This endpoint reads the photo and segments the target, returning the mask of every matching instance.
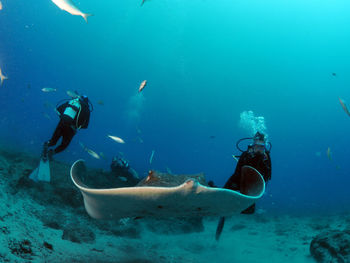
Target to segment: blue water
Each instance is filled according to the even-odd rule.
[[[67,98],[66,90],[75,90],[88,95],[94,106],[88,130],[80,130],[66,151],[55,158],[70,163],[80,158],[88,159],[91,166],[108,170],[111,158],[121,151],[142,177],[151,169],[166,171],[167,167],[174,173],[203,173],[221,187],[234,170],[235,162],[230,155],[239,153],[235,148],[235,141],[250,135],[239,126],[241,112],[251,110],[258,116],[264,116],[272,148],[272,180],[268,185],[267,193],[258,206],[264,210],[285,213],[336,212],[349,210],[350,198],[348,191],[350,181],[348,168],[350,120],[339,104],[338,97],[350,101],[350,48],[349,14],[350,5],[349,1],[291,1],[195,0],[187,1],[149,0],[141,7],[139,1],[82,1],[76,4],[82,11],[94,14],[87,25],[82,18],[62,11],[50,1],[2,1],[4,8],[0,12],[0,67],[8,78],[0,89],[0,146],[39,155],[43,142],[51,137],[58,120],[50,104],[55,105],[59,100]],[[79,141],[98,153],[103,152],[108,160],[94,160],[79,145]],[[123,146],[107,138],[108,134],[119,136],[127,142]],[[141,95],[137,94],[138,86],[145,78],[149,82]],[[56,88],[58,92],[42,93],[42,87]],[[329,146],[332,152],[332,162],[327,158],[326,151]],[[153,164],[148,164],[152,150],[155,150]]]

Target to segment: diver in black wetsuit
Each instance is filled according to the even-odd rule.
[[[44,148],[43,153],[47,152],[48,147],[56,145],[60,137],[62,137],[61,144],[57,147],[48,151],[49,158],[51,158],[53,154],[56,154],[65,150],[78,130],[87,128],[89,123],[90,115],[92,108],[90,110],[90,104],[89,100],[87,96],[83,95],[68,101],[67,101],[56,108],[56,110],[60,117],[60,120],[53,134],[51,139],[44,144]]]
[[[112,175],[121,180],[124,181],[127,186],[135,186],[140,180],[137,173],[134,169],[130,167],[129,162],[119,155],[118,155],[113,158],[110,168],[111,166],[111,171]]]
[[[269,150],[267,151],[265,137],[263,133],[257,132],[253,138],[244,138],[239,140],[236,145],[238,149],[243,153],[239,158],[234,174],[230,177],[226,183],[225,182],[224,188],[239,191],[241,190],[241,178],[242,174],[241,171],[243,166],[247,165],[252,167],[259,171],[263,177],[266,184],[271,178],[271,157],[270,159],[271,142]],[[216,240],[218,241],[222,232],[224,225],[225,221],[225,217],[221,217],[218,224],[216,232]],[[243,140],[247,139],[253,139],[253,144],[248,146],[248,150],[242,151],[239,147],[239,143]],[[253,214],[255,211],[255,203],[240,213],[247,214]]]
[[[240,157],[238,162],[234,173],[228,180],[224,186],[224,188],[233,190],[240,191],[241,185],[240,187],[241,177],[241,170],[243,166],[247,165],[252,167],[259,171],[263,177],[266,184],[271,178],[271,164],[270,151],[266,150],[266,145],[265,138],[264,134],[257,132],[253,138],[253,144],[248,146],[247,151],[243,151]],[[241,213],[247,214],[251,214],[255,212],[255,204],[252,205],[245,210]]]

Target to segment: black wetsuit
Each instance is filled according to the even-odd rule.
[[[244,151],[240,157],[238,162],[234,173],[228,180],[224,186],[224,188],[238,191],[240,190],[241,174],[241,170],[243,166],[247,165],[252,167],[259,171],[263,177],[265,181],[265,183],[271,179],[271,159],[269,153],[261,154],[257,153],[255,154]],[[254,213],[255,209],[255,203],[252,206],[241,212],[243,213]]]
[[[77,129],[84,128],[85,130],[88,126],[90,117],[90,111],[88,103],[84,101],[79,100],[81,106],[81,110],[79,112],[79,108],[76,108],[77,113],[74,120],[68,116],[64,114],[64,112],[68,106],[74,108],[67,102],[59,106],[57,109],[60,115],[60,120],[56,128],[52,137],[47,143],[48,147],[55,146],[60,137],[62,137],[62,142],[54,151],[55,154],[60,152],[67,148],[75,134]]]
[[[126,178],[126,182],[125,183],[129,186],[135,186],[140,180],[135,170],[130,167],[126,161],[120,158],[114,158],[111,164],[111,171],[112,175],[118,178],[122,177]]]

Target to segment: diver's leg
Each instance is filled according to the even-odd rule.
[[[75,134],[74,130],[71,127],[67,126],[63,129],[62,141],[60,145],[54,150],[55,155],[56,154],[60,152],[61,152],[67,148]]]
[[[57,126],[51,138],[47,143],[46,141],[47,146],[50,147],[56,145],[57,142],[62,135],[62,126],[63,126],[61,121],[60,121]]]

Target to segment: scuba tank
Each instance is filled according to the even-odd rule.
[[[77,98],[70,101],[69,102],[66,108],[63,113],[63,115],[67,116],[73,120],[75,119],[78,113],[81,109],[81,107],[80,103],[79,98]]]

